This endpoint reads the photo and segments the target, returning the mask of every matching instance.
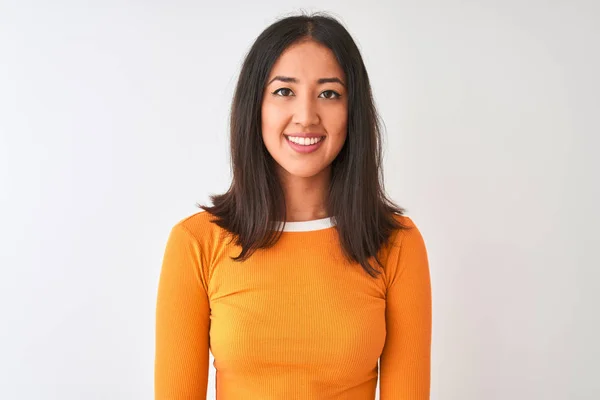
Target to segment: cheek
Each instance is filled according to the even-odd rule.
[[[282,133],[282,129],[285,123],[285,118],[280,107],[277,107],[268,103],[264,103],[261,110],[261,121],[263,136],[278,136]]]
[[[347,110],[345,107],[339,109],[334,112],[330,113],[327,123],[326,129],[330,134],[334,134],[338,137],[343,140],[346,136],[347,132]]]

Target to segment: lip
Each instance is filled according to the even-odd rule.
[[[317,150],[327,138],[324,138],[312,145],[301,145],[294,143],[288,139],[288,135],[284,135],[285,139],[288,144],[294,151],[305,154],[307,153],[311,153]],[[320,135],[316,134],[312,136],[308,136],[311,134],[303,135],[298,135],[294,134],[289,136],[297,136],[310,138],[311,137],[320,137],[325,135]]]
[[[302,137],[309,138],[315,138],[326,136],[325,134],[321,133],[290,133],[288,134],[284,134],[284,136]]]

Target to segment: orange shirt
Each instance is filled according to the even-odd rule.
[[[419,400],[430,399],[431,291],[427,253],[421,234],[410,218],[403,216],[395,217],[412,229],[395,232],[380,252],[385,269],[378,278],[372,278],[359,265],[345,260],[331,219],[288,223],[279,241],[271,249],[260,249],[242,263],[232,261],[229,257],[238,255],[241,248],[229,242],[223,229],[210,222],[212,215],[202,211],[181,220],[171,230],[164,255],[158,291],[156,321],[155,399],[206,399],[210,349],[215,359],[217,400],[357,399],[374,400],[379,371],[381,400]]]

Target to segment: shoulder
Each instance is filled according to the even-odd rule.
[[[404,215],[394,214],[394,219],[404,226],[408,226],[411,227],[416,226],[412,218],[406,215]]]
[[[187,216],[179,220],[174,224],[173,229],[182,229],[188,231],[192,236],[196,236],[206,234],[212,231],[217,231],[222,230],[219,226],[212,222],[215,217],[208,212],[203,210]]]
[[[417,225],[412,218],[405,215],[401,215],[395,214],[394,217],[395,220],[400,223],[401,227],[395,230],[390,237],[390,242],[392,246],[397,247],[402,247],[403,243],[406,245],[409,244],[413,244],[424,243],[423,237],[420,230]]]
[[[191,231],[195,231],[195,230],[209,227],[210,222],[212,215],[204,210],[200,210],[181,219],[176,222],[175,226],[180,226],[185,228]]]
[[[215,216],[203,210],[187,216],[177,221],[172,226],[167,243],[167,252],[172,260],[187,260],[194,263],[197,263],[201,271],[200,274],[208,279],[212,274],[212,270],[216,258],[225,251],[231,246],[227,231],[220,227],[214,222]]]
[[[203,210],[187,216],[177,221],[172,227],[172,232],[176,232],[187,236],[203,246],[209,246],[216,241],[223,239],[226,235],[226,231],[213,222],[215,216],[206,211]]]
[[[384,267],[386,279],[389,285],[401,275],[407,267],[412,268],[427,268],[428,263],[427,256],[427,252],[424,240],[420,230],[412,218],[404,215],[394,215],[394,218],[403,226],[394,231],[390,237],[386,247],[387,253],[385,259],[386,261]]]

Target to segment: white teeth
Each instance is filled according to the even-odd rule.
[[[316,143],[322,140],[323,138],[324,137],[316,138],[315,138],[293,137],[289,136],[288,139],[293,142],[297,144],[304,145],[311,145]]]

